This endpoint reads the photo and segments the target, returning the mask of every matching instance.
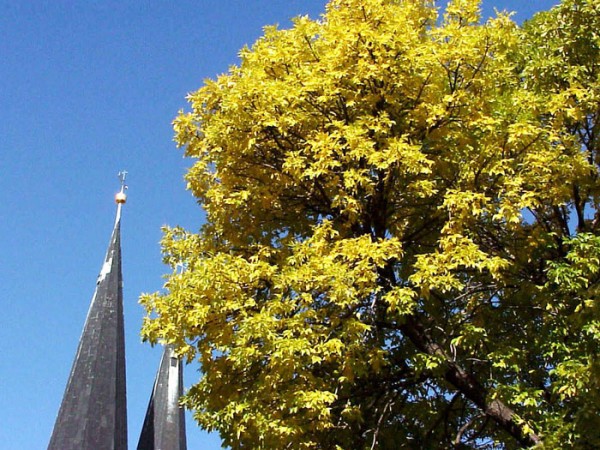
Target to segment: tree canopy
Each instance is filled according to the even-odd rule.
[[[207,213],[199,233],[168,227],[162,243],[166,261],[173,269],[162,292],[141,297],[148,312],[142,331],[146,340],[173,343],[180,354],[198,362],[202,374],[182,400],[203,428],[217,430],[230,448],[296,449],[433,448],[600,448],[600,290],[600,202],[598,185],[600,92],[600,3],[596,0],[567,0],[518,27],[506,13],[482,22],[478,0],[452,0],[442,12],[428,0],[331,0],[319,21],[299,16],[291,29],[266,28],[263,37],[240,53],[240,63],[188,96],[192,112],[181,112],[174,122],[177,142],[194,162],[186,176],[189,188]]]

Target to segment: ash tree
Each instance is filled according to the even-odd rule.
[[[267,27],[263,37],[240,53],[240,64],[188,96],[192,112],[181,112],[174,122],[177,142],[194,161],[186,176],[189,188],[204,209],[207,217],[198,234],[178,228],[166,228],[163,243],[165,261],[173,267],[162,292],[141,297],[148,312],[142,332],[146,340],[175,344],[180,354],[197,363],[202,374],[182,399],[202,427],[220,432],[225,444],[235,449],[498,448],[592,448],[600,446],[600,381],[599,340],[600,220],[598,179],[600,92],[600,6],[597,0],[568,0],[519,27],[505,13],[483,22],[477,0],[452,0],[442,12],[428,0],[331,0],[320,20],[298,17],[290,30]]]

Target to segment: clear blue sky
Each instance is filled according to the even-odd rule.
[[[179,109],[186,108],[185,94],[200,87],[204,79],[220,74],[237,61],[238,49],[257,40],[264,25],[277,23],[286,28],[291,18],[304,13],[316,19],[323,11],[326,0],[200,0],[158,1],[144,0],[16,1],[0,0],[0,243],[0,338],[3,350],[0,359],[0,450],[37,450],[46,448],[111,232],[115,210],[113,197],[118,188],[117,171],[128,170],[129,200],[123,212],[122,233],[130,448],[135,449],[161,351],[140,342],[139,333],[143,312],[137,301],[140,293],[160,290],[167,268],[162,265],[159,243],[162,225],[179,225],[197,231],[204,217],[185,187],[182,177],[188,164],[172,141],[171,122]],[[515,20],[521,21],[537,10],[548,9],[556,0],[520,1],[485,0],[484,14],[491,14],[494,8],[520,11]],[[220,440],[199,430],[188,416],[189,449],[220,449]],[[186,387],[198,376],[195,366],[186,368]]]

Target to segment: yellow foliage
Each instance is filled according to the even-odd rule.
[[[568,365],[558,365],[540,335],[555,336],[556,311],[591,311],[552,301],[545,260],[564,258],[570,210],[578,209],[580,230],[593,224],[583,213],[597,207],[597,143],[582,143],[600,97],[583,68],[573,70],[571,62],[533,55],[526,43],[535,34],[518,28],[505,13],[482,24],[479,0],[451,0],[440,18],[433,1],[421,0],[331,0],[321,20],[298,17],[290,30],[266,27],[262,39],[240,52],[240,63],[188,96],[192,111],[180,113],[174,122],[175,140],[195,162],[186,175],[188,187],[206,211],[206,222],[198,235],[179,229],[165,229],[164,259],[173,269],[163,292],[141,298],[148,312],[143,332],[146,339],[176,344],[179,352],[200,363],[203,374],[184,399],[202,426],[220,431],[227,446],[241,448],[367,448],[377,441],[428,442],[429,448],[450,448],[483,411],[523,445],[535,442],[535,428],[523,420],[540,417],[541,394],[530,394],[551,379],[543,364],[567,371],[555,394],[566,401],[577,395],[577,386]],[[482,406],[488,393],[516,408],[507,425]],[[446,435],[436,428],[441,410],[447,413]],[[498,440],[501,435],[482,426],[483,439]],[[569,70],[564,79],[556,79],[552,64]],[[537,363],[529,375],[518,366]],[[458,383],[469,375],[478,381]],[[597,77],[597,59],[590,58]],[[522,350],[528,342],[535,350]]]

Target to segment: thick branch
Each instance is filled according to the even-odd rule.
[[[522,425],[518,423],[517,418],[513,410],[498,399],[488,400],[488,391],[470,374],[450,358],[439,344],[435,343],[415,316],[409,316],[405,324],[401,326],[401,330],[419,350],[427,354],[441,356],[445,361],[447,368],[445,375],[445,379],[467,398],[471,401],[488,416],[494,420],[503,428],[523,445],[529,447],[541,443],[540,438],[534,432],[527,433]]]

